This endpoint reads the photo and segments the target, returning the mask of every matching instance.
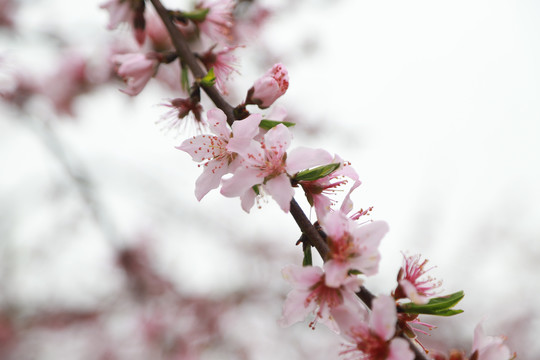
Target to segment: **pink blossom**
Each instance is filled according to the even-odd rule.
[[[288,294],[283,307],[283,313],[279,323],[283,326],[289,326],[304,319],[308,314],[313,313],[316,319],[310,323],[310,327],[314,328],[317,322],[320,321],[333,330],[339,332],[332,314],[333,310],[339,307],[348,309],[350,312],[357,313],[365,311],[355,294],[359,289],[362,281],[356,277],[350,277],[340,287],[330,287],[325,284],[325,276],[321,268],[311,266],[303,267],[296,265],[289,265],[283,269],[282,273],[285,279],[293,285],[293,289]]]
[[[284,65],[277,63],[260,78],[253,85],[248,92],[246,100],[246,104],[257,104],[262,109],[268,108],[271,105],[281,96],[285,93],[289,85],[289,78],[287,70]]]
[[[397,320],[397,314],[394,300],[388,296],[380,296],[374,300],[371,314],[367,322],[365,313],[354,313],[345,308],[338,308],[333,313],[335,319],[342,333],[342,335],[350,344],[345,344],[346,349],[339,354],[348,356],[351,358],[360,358],[366,360],[413,360],[415,356],[406,340],[399,338],[394,338]]]
[[[129,95],[134,96],[140,93],[147,83],[153,77],[157,70],[159,62],[155,54],[151,53],[148,54],[134,53],[113,56],[113,62],[119,66],[117,72],[127,83],[127,89],[121,91]]]
[[[267,131],[260,143],[253,140],[249,142],[233,139],[229,142],[228,149],[239,154],[242,158],[240,165],[231,178],[223,181],[221,192],[224,196],[231,197],[241,196],[243,210],[249,212],[257,195],[252,188],[258,184],[258,191],[264,191],[273,197],[283,211],[288,212],[294,192],[289,176],[305,169],[323,164],[327,164],[331,157],[329,153],[321,149],[298,148],[287,154],[291,139],[291,135],[288,129],[282,123]]]
[[[210,0],[202,0],[196,8],[205,9],[209,9],[204,21],[197,23],[200,30],[213,40],[219,43],[225,43],[230,41],[232,36],[233,19],[232,12],[235,5],[234,0],[214,0],[213,2]]]
[[[14,12],[15,8],[14,1],[10,0],[0,0],[0,27],[5,26],[5,27],[9,27],[13,26],[13,22]]]
[[[171,49],[172,45],[170,36],[163,22],[159,16],[155,12],[150,10],[153,7],[149,7],[149,8],[145,10],[145,18],[146,22],[145,26],[145,30],[152,43],[152,47],[158,51]]]
[[[203,62],[207,70],[214,69],[214,73],[216,77],[216,85],[220,91],[224,94],[228,93],[225,83],[233,72],[238,72],[235,68],[237,64],[237,59],[233,52],[237,47],[226,47],[222,50],[214,53],[212,48],[200,56],[201,61]]]
[[[425,277],[423,276],[433,268],[425,269],[428,260],[420,261],[420,254],[410,256],[406,256],[403,253],[404,259],[403,265],[398,274],[398,287],[395,292],[394,297],[397,299],[404,297],[409,298],[413,303],[420,304],[425,304],[430,300],[428,299],[438,293],[434,290],[441,286],[441,282],[429,276]]]
[[[58,113],[73,115],[73,104],[76,98],[88,88],[89,82],[87,76],[87,60],[79,54],[73,53],[64,55],[55,72],[45,78],[39,91],[49,99]]]
[[[131,6],[131,2],[127,0],[109,0],[99,6],[104,9],[106,9],[109,13],[109,20],[108,29],[111,30],[116,28],[120,23],[125,22],[131,24],[133,20],[134,16]]]
[[[473,354],[470,358],[473,358],[476,352],[475,360],[508,360],[512,358],[511,352],[507,346],[503,344],[505,338],[502,336],[486,336],[482,326],[482,321],[475,327],[472,350]]]
[[[249,142],[258,132],[258,128],[261,118],[260,114],[253,114],[241,121],[234,122],[232,126],[232,130],[228,127],[226,115],[219,109],[213,109],[207,112],[208,124],[213,135],[198,135],[186,140],[177,148],[190,154],[195,162],[204,162],[201,164],[204,168],[203,172],[196,181],[195,195],[199,201],[211,190],[219,186],[222,176],[234,170],[240,164],[237,155],[227,147],[231,141],[242,142]]]
[[[326,281],[328,286],[337,286],[347,279],[349,271],[354,270],[359,271],[368,276],[373,275],[377,273],[380,256],[378,249],[381,240],[388,230],[388,225],[382,221],[375,221],[359,226],[356,222],[349,218],[342,212],[331,212],[325,217],[321,223],[322,229],[325,231],[330,250],[329,255],[329,260],[323,265],[326,273]]]
[[[330,174],[320,179],[312,181],[300,181],[299,183],[302,187],[310,204],[315,208],[316,215],[319,220],[323,219],[326,214],[332,210],[332,206],[337,202],[334,198],[337,192],[351,181],[354,182],[350,191],[351,191],[358,187],[361,183],[357,173],[350,165],[350,163],[344,161],[337,154],[331,162],[332,163],[339,163],[340,167]],[[350,204],[351,209],[343,212],[348,213],[352,208],[352,202]],[[344,202],[343,208],[346,207]]]
[[[203,108],[198,101],[190,97],[191,98],[179,98],[173,99],[161,105],[171,108],[168,112],[161,117],[162,118],[156,122],[164,124],[163,128],[167,132],[174,129],[179,130],[188,126],[189,122],[184,121],[184,119],[190,112],[194,116],[197,129],[202,132],[205,123],[202,117]]]

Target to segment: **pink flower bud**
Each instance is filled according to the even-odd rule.
[[[248,92],[246,103],[249,104],[257,104],[262,109],[267,108],[274,103],[274,101],[285,93],[289,85],[289,79],[287,70],[281,63],[276,64],[254,83],[253,87]]]
[[[151,54],[132,53],[113,56],[113,62],[119,66],[117,71],[119,76],[120,76],[127,82],[127,89],[121,91],[129,95],[135,96],[140,93],[150,79],[155,73],[159,62],[157,58]]]

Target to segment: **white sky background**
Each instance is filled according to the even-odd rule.
[[[474,325],[485,315],[488,334],[508,334],[510,344],[526,344],[524,351],[516,348],[520,359],[537,359],[540,349],[534,338],[540,331],[536,298],[540,294],[538,266],[540,259],[540,142],[539,110],[540,4],[534,1],[301,1],[271,20],[259,42],[246,50],[237,83],[247,89],[260,72],[249,60],[261,60],[260,50],[268,46],[265,62],[281,61],[288,67],[291,81],[288,93],[280,101],[299,122],[294,146],[306,145],[326,148],[351,161],[364,181],[353,199],[359,207],[375,206],[372,218],[386,220],[392,229],[382,244],[381,274],[367,283],[376,294],[391,290],[401,259],[400,250],[421,253],[437,266],[434,275],[443,280],[446,291],[465,290],[466,296],[460,305],[466,312],[455,318],[441,320],[431,339],[441,338],[446,326],[459,341],[470,341]],[[227,259],[219,255],[228,250],[219,231],[236,222],[242,238],[276,237],[286,247],[299,235],[290,216],[282,215],[271,202],[248,216],[242,213],[238,199],[222,199],[216,191],[198,204],[191,193],[199,170],[189,158],[172,147],[180,141],[162,135],[154,123],[164,109],[154,106],[172,95],[153,85],[133,102],[113,87],[85,98],[78,104],[79,122],[62,122],[57,128],[68,149],[92,171],[120,234],[150,231],[160,239],[158,252],[166,270],[175,273],[184,288],[196,292],[211,288],[216,292],[243,281],[242,268],[231,253]],[[90,287],[94,293],[107,293],[116,283],[98,281],[111,271],[101,265],[108,252],[91,225],[77,227],[75,237],[47,232],[62,216],[53,217],[41,194],[51,179],[62,178],[61,171],[26,126],[18,125],[6,109],[0,122],[0,185],[3,202],[2,217],[10,219],[10,253],[17,256],[14,296],[31,304],[53,295],[85,304],[84,287]],[[106,13],[90,2],[59,1],[29,2],[28,28],[79,26],[73,36],[90,42],[79,47],[84,51],[93,51],[90,35],[98,39],[105,36]],[[35,55],[47,52],[38,46],[22,49],[5,40],[10,55],[35,54],[21,61],[46,67],[46,62],[36,62]],[[62,247],[62,254],[34,253],[45,240]],[[175,211],[189,229],[181,231],[163,222]],[[318,126],[323,128],[308,139],[306,131]],[[165,197],[169,207],[152,207],[153,202],[162,204]],[[279,8],[288,1],[268,2]],[[177,251],[181,240],[184,252]],[[50,266],[47,256],[56,260]]]

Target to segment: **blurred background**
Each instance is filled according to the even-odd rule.
[[[110,54],[130,51],[136,46],[129,28],[107,31],[108,15],[98,1],[34,0],[0,0],[0,169],[0,359],[336,359],[341,340],[322,325],[312,332],[304,322],[283,330],[276,324],[288,287],[279,273],[286,264],[301,262],[301,248],[293,246],[300,234],[291,216],[281,212],[271,200],[249,214],[242,212],[238,199],[222,198],[216,190],[198,203],[192,194],[200,170],[188,155],[173,148],[195,129],[167,130],[165,99],[182,96],[172,73],[158,74],[139,96],[131,98],[117,90],[126,86],[114,76]],[[253,82],[276,61],[289,68],[290,90],[277,102],[288,110],[289,120],[295,122],[293,146],[322,147],[352,162],[363,183],[353,196],[356,207],[374,206],[371,217],[388,221],[391,231],[382,242],[380,274],[367,280],[367,287],[377,295],[393,290],[403,251],[421,254],[437,267],[431,273],[442,281],[446,293],[465,290],[461,316],[422,319],[437,326],[422,343],[440,352],[455,348],[470,350],[474,326],[482,319],[488,335],[506,334],[509,347],[522,359],[540,359],[538,308],[540,248],[540,72],[540,4],[535,1],[434,1],[270,0],[241,2],[238,7],[237,42],[246,46],[237,50],[239,72],[230,79],[228,101],[238,105]],[[191,8],[191,1],[164,1],[171,8]]]

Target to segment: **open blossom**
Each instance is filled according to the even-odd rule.
[[[354,293],[360,290],[361,279],[354,277],[349,277],[340,287],[330,287],[325,284],[325,275],[320,267],[309,266],[305,267],[294,265],[289,265],[283,269],[282,273],[285,279],[293,285],[293,289],[288,294],[283,307],[283,313],[280,322],[282,326],[289,326],[304,319],[308,314],[313,313],[316,319],[310,323],[310,327],[314,328],[315,324],[320,321],[333,330],[339,332],[332,314],[333,310],[339,307],[343,307],[354,313],[359,313],[365,310]]]
[[[471,359],[480,360],[510,360],[512,357],[510,350],[504,343],[504,337],[500,336],[486,336],[483,329],[482,322],[475,327],[473,342]]]
[[[197,162],[203,162],[204,171],[196,181],[195,195],[199,201],[211,190],[219,186],[222,176],[234,170],[239,164],[239,160],[236,153],[229,150],[228,146],[230,141],[234,139],[237,143],[248,142],[258,133],[258,128],[261,118],[260,114],[253,114],[241,121],[234,122],[231,130],[228,125],[226,115],[219,109],[212,109],[207,112],[208,124],[213,135],[200,135],[187,139],[177,148],[188,153]]]
[[[289,84],[289,78],[287,70],[284,65],[277,63],[255,82],[248,92],[246,100],[246,104],[257,104],[262,109],[268,108],[271,105],[281,96],[287,91]]]
[[[155,74],[160,63],[154,53],[147,54],[135,53],[128,54],[113,55],[113,62],[119,66],[117,72],[127,83],[127,88],[120,91],[132,96],[139,94],[148,82]]]
[[[205,19],[201,22],[198,22],[198,26],[201,31],[213,40],[219,43],[225,43],[230,41],[232,36],[233,19],[232,12],[235,5],[234,0],[202,0],[196,8],[204,9],[208,9]]]
[[[373,275],[377,273],[380,259],[380,254],[378,250],[380,242],[389,229],[386,222],[380,221],[371,222],[360,226],[356,222],[349,218],[342,211],[338,211],[328,213],[321,223],[322,228],[325,232],[327,236],[327,240],[330,249],[329,258],[324,265],[327,285],[335,287],[346,281],[349,271],[356,270],[361,272],[366,275]]]
[[[175,98],[166,103],[161,104],[171,109],[156,122],[158,123],[162,123],[165,131],[169,131],[175,129],[179,130],[186,127],[188,123],[183,119],[191,112],[195,119],[198,130],[202,130],[205,123],[202,117],[203,108],[197,99],[190,98]]]
[[[99,6],[109,12],[109,18],[108,29],[111,30],[117,28],[120,23],[127,23],[133,26],[134,31],[134,35],[139,45],[143,45],[145,38],[145,20],[144,15],[145,5],[144,0],[109,0]]]
[[[435,289],[439,288],[441,286],[441,282],[429,276],[423,276],[433,268],[425,269],[428,260],[424,260],[421,262],[420,254],[409,256],[404,255],[404,263],[398,274],[398,287],[393,295],[397,299],[405,297],[409,298],[414,304],[425,304],[430,300],[428,299],[437,293]]]
[[[346,349],[339,354],[345,355],[352,359],[375,360],[413,360],[415,356],[408,343],[405,339],[399,338],[394,338],[396,327],[397,315],[395,302],[390,296],[380,296],[373,301],[372,311],[368,321],[366,321],[365,314],[351,312],[347,309],[343,308],[336,309],[333,313],[335,319],[341,331],[342,335],[350,344],[345,344]]]
[[[299,184],[303,189],[309,202],[314,207],[318,219],[321,220],[332,208],[336,201],[333,197],[344,186],[351,181],[353,182],[351,191],[358,187],[361,183],[358,175],[348,162],[343,161],[337,154],[331,162],[340,164],[339,168],[322,178],[311,181],[300,181]],[[346,212],[347,214],[350,210],[349,208]]]
[[[213,52],[213,48],[212,48],[200,56],[201,61],[203,62],[207,70],[213,68],[216,79],[216,87],[224,94],[228,94],[227,88],[225,84],[231,74],[238,71],[235,68],[237,63],[237,59],[233,52],[237,47],[227,47],[217,52]]]
[[[287,151],[291,141],[291,135],[288,129],[282,123],[267,131],[260,143],[254,140],[248,142],[232,139],[228,146],[229,151],[237,152],[241,157],[241,164],[230,179],[224,180],[221,190],[222,194],[228,197],[240,196],[243,208],[247,213],[251,208],[257,195],[253,189],[257,184],[276,201],[283,211],[288,212],[291,200],[294,194],[294,189],[291,184],[289,176],[302,170],[323,164],[328,164],[332,156],[324,150],[320,149],[297,148],[289,153]]]

